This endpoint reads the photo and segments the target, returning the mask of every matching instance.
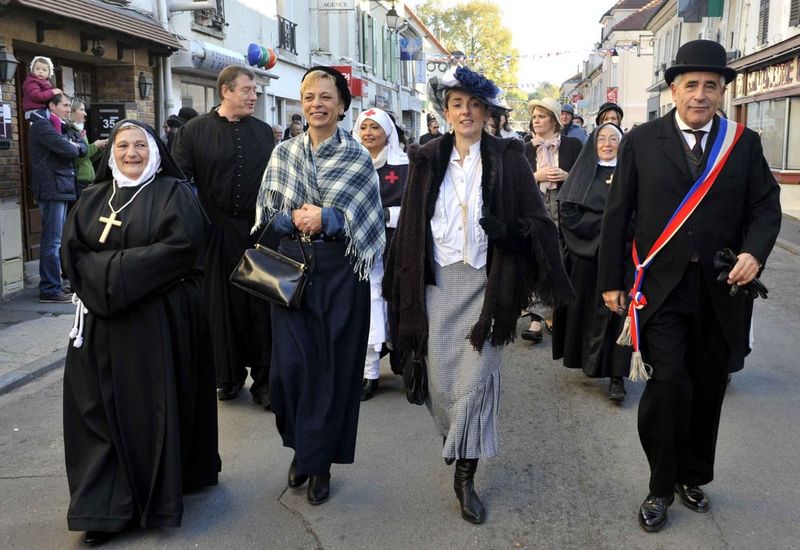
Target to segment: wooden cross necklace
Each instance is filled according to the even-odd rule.
[[[106,224],[99,238],[99,243],[105,243],[112,227],[121,227],[122,221],[117,219],[117,215],[133,201],[136,197],[147,185],[153,181],[155,176],[153,176],[146,182],[141,184],[139,188],[129,200],[119,208],[115,209],[112,204],[118,186],[116,180],[112,180],[112,194],[108,201],[108,205],[112,213],[108,217],[104,216],[99,216],[99,222]]]

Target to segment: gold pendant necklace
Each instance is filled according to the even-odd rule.
[[[462,255],[463,263],[467,264],[468,249],[467,226],[469,205],[467,201],[469,201],[472,193],[474,176],[477,170],[473,169],[473,173],[471,177],[467,177],[465,170],[465,197],[466,201],[462,200],[455,181],[451,179],[455,195],[460,207],[461,213],[461,220],[463,232],[464,243]]]

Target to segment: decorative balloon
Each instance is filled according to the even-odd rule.
[[[257,66],[263,69],[271,69],[277,64],[277,55],[273,49],[264,47],[254,43],[252,43],[248,46],[247,55],[247,61],[252,66]]]

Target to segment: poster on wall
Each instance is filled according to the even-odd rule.
[[[618,104],[618,87],[608,87],[606,94],[606,101],[608,102]]]
[[[0,148],[5,149],[9,148],[12,137],[12,123],[10,105],[5,103],[0,103]]]

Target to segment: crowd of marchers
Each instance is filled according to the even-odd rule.
[[[503,355],[523,317],[522,340],[541,346],[548,331],[554,359],[591,377],[609,379],[608,399],[625,400],[625,377],[647,380],[639,405],[638,430],[651,475],[638,515],[639,525],[648,532],[662,529],[675,496],[694,512],[707,512],[712,504],[703,487],[713,479],[717,430],[729,372],[743,368],[754,297],[767,291],[758,280],[780,229],[779,191],[754,132],[716,113],[728,84],[735,76],[719,43],[699,39],[682,45],[665,77],[676,107],[664,116],[624,132],[622,108],[604,104],[589,136],[575,120],[573,108],[545,98],[529,102],[530,135],[513,133],[498,87],[463,65],[450,70],[430,88],[430,100],[443,119],[428,117],[429,133],[410,145],[391,114],[375,107],[361,112],[351,130],[340,127],[351,100],[346,78],[332,67],[311,67],[299,89],[303,112],[284,131],[252,117],[257,97],[254,73],[243,66],[227,66],[218,77],[219,106],[201,115],[183,109],[165,124],[166,141],[144,122],[123,119],[106,140],[89,144],[82,133],[83,105],[44,85],[49,69],[44,57],[33,60],[29,118],[43,224],[40,299],[76,304],[64,379],[64,438],[70,498],[68,529],[85,532],[84,543],[96,546],[129,529],[181,525],[184,492],[217,483],[222,466],[217,439],[217,402],[237,398],[250,376],[253,403],[271,410],[284,445],[295,451],[286,475],[289,488],[305,487],[309,504],[320,505],[330,499],[331,465],[354,463],[360,406],[380,393],[381,358],[403,379],[409,401],[426,406],[441,439],[440,458],[454,467],[453,486],[463,520],[479,525],[488,515],[474,485],[479,463],[497,455]],[[244,253],[257,245],[302,266],[305,282],[298,308],[269,302],[229,283]]]

